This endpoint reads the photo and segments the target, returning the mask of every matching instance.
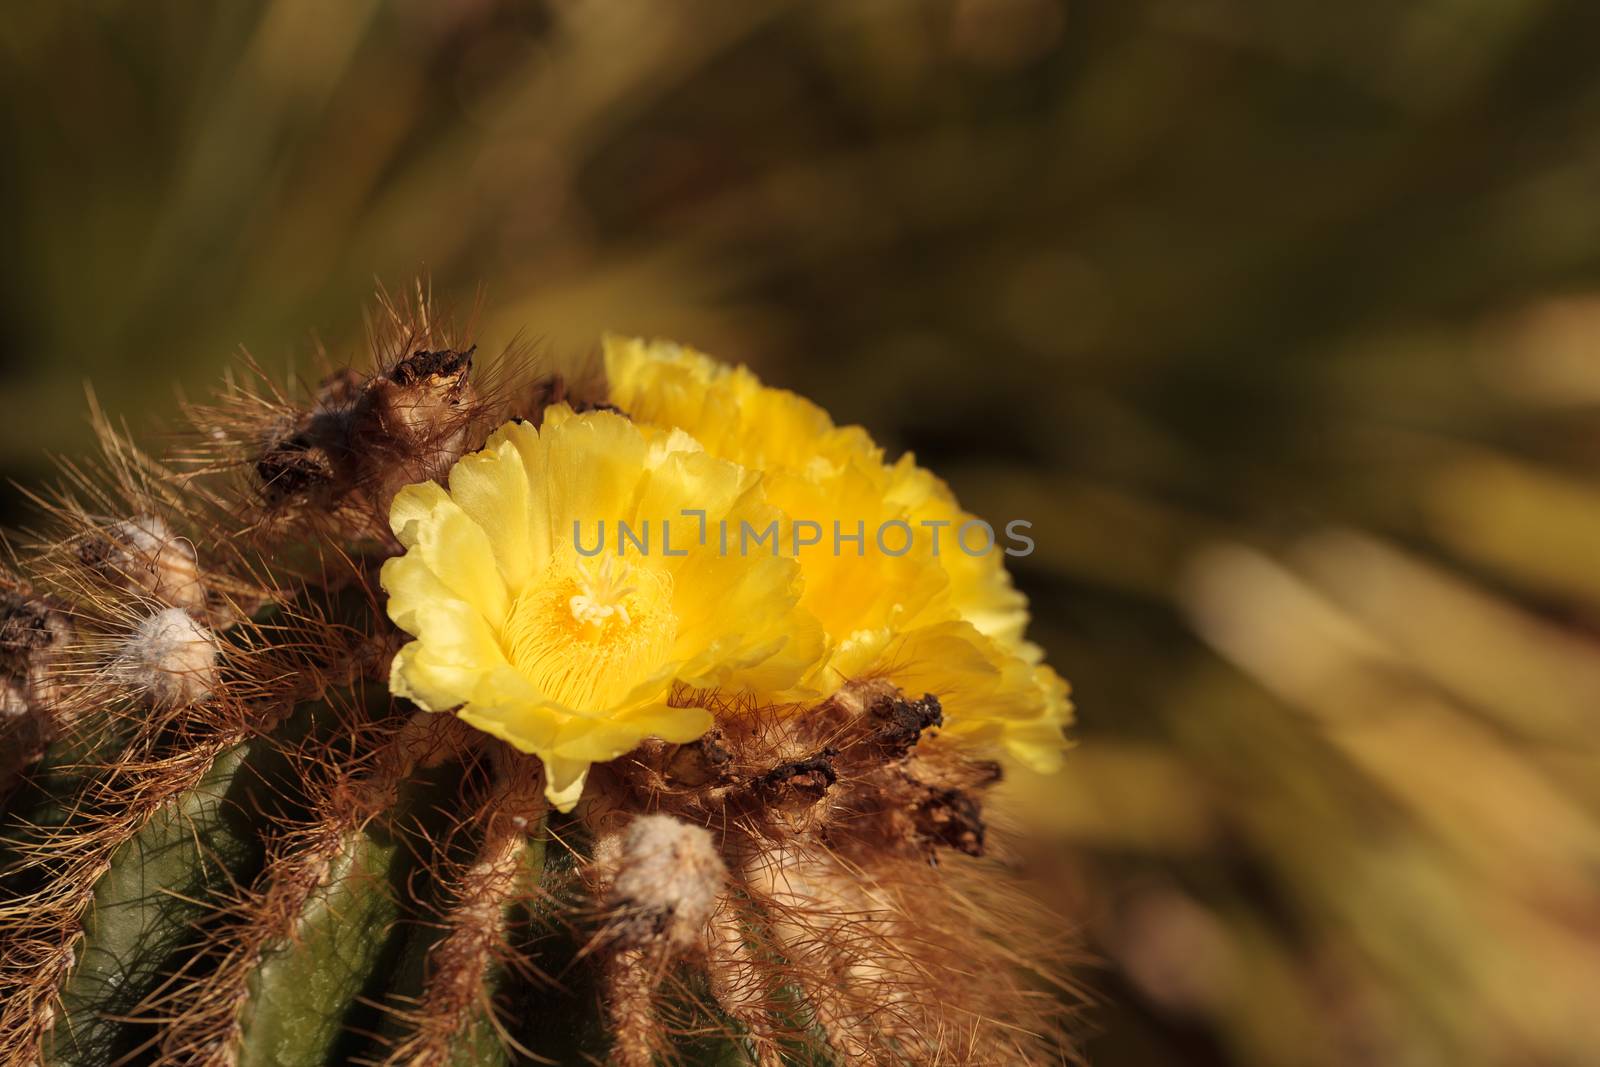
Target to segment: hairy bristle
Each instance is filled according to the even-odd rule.
[[[414,1008],[398,1012],[411,1034],[392,1049],[385,1063],[413,1067],[440,1067],[451,1062],[455,1044],[480,1011],[497,1033],[505,1033],[488,990],[489,971],[515,953],[509,944],[508,909],[517,897],[531,892],[525,882],[524,851],[547,806],[542,790],[543,778],[536,763],[498,744],[494,750],[497,779],[490,797],[476,820],[482,827],[482,839],[471,864],[450,880],[450,900],[443,916],[445,934],[430,950],[422,996]]]
[[[72,807],[76,817],[59,827],[41,827],[27,840],[12,843],[21,858],[12,874],[19,878],[34,870],[44,876],[40,887],[0,903],[0,926],[8,934],[0,943],[0,1066],[17,1067],[37,1061],[40,1046],[53,1021],[61,983],[71,967],[83,932],[83,920],[101,875],[108,871],[112,855],[176,798],[195,788],[219,756],[245,738],[248,727],[246,710],[232,705],[212,709],[202,718],[185,713],[149,719],[104,770],[88,782]]]
[[[684,825],[700,829],[732,874],[718,899],[703,966],[718,1007],[760,1056],[786,1043],[821,1044],[838,1063],[988,1065],[1051,1062],[1065,1049],[1061,990],[1030,990],[1029,981],[1047,985],[1055,964],[1046,922],[1025,907],[971,906],[958,887],[963,864],[971,865],[978,885],[994,879],[982,795],[998,778],[998,768],[938,742],[943,709],[933,696],[910,697],[878,680],[846,685],[835,698],[808,709],[737,706],[722,714],[716,694],[685,696],[718,712],[718,727],[689,746],[647,744],[600,776],[585,809],[592,824],[606,827],[596,860],[604,873],[598,890],[615,901],[622,882],[625,826]],[[646,937],[608,957],[607,994],[620,1055],[641,1058],[667,1043],[657,1001],[663,956]],[[622,822],[635,797],[644,797],[660,813]],[[1039,961],[1037,975],[1018,968],[1024,956]],[[646,882],[657,892],[671,881],[659,874]],[[799,991],[800,1003],[786,1003],[782,990]]]
[[[302,771],[313,791],[310,818],[301,825],[285,826],[269,846],[269,860],[257,884],[232,909],[232,921],[209,937],[208,949],[221,958],[213,970],[190,981],[175,983],[159,998],[143,1006],[141,1015],[162,1022],[161,1051],[167,1058],[209,1067],[230,1067],[238,1062],[244,1037],[240,1015],[249,996],[250,979],[265,954],[292,938],[309,899],[326,885],[341,854],[350,846],[352,834],[391,805],[401,784],[418,765],[437,759],[459,741],[458,726],[453,718],[417,712],[371,753],[368,766],[329,766],[321,753],[303,752],[300,757],[310,763]]]

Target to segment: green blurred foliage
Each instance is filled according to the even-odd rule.
[[[520,336],[557,364],[589,355],[604,328],[672,337],[751,366],[933,465],[980,514],[1033,520],[1038,551],[1015,568],[1034,600],[1038,635],[1079,693],[1078,752],[1059,780],[1012,784],[1051,817],[1022,856],[1085,931],[1090,1061],[1105,1064],[1582,1064],[1600,1061],[1600,725],[1600,484],[1600,66],[1600,7],[1587,0],[933,0],[241,1],[68,0],[13,7],[0,25],[0,223],[9,240],[0,295],[0,467],[31,481],[50,452],[86,448],[82,382],[136,426],[171,408],[173,385],[201,393],[242,345],[270,368],[358,352],[372,280],[403,288],[419,274],[495,348]]]

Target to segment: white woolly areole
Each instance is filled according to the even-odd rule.
[[[206,605],[197,556],[191,543],[175,534],[164,520],[155,515],[139,515],[134,518],[114,523],[107,533],[130,557],[123,566],[127,575],[156,597],[174,606],[197,612],[203,611]]]
[[[212,633],[180,608],[166,608],[144,619],[122,646],[114,669],[119,680],[140,692],[155,706],[178,707],[193,703],[211,694],[217,683],[217,666],[220,650]]]
[[[701,942],[728,873],[708,830],[663,814],[640,815],[630,822],[622,836],[618,868],[611,894],[625,924],[641,939],[659,935],[676,951],[686,951]]]

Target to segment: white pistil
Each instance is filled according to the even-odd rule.
[[[591,572],[582,560],[577,563],[578,581],[582,592],[569,598],[569,610],[577,621],[596,630],[602,628],[614,617],[619,619],[624,627],[632,624],[624,600],[636,592],[636,587],[622,584],[627,581],[628,571],[626,565],[621,565],[613,573],[611,557],[603,557],[597,573]]]

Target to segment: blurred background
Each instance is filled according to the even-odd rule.
[[[591,354],[603,329],[669,336],[750,366],[918,455],[989,519],[1030,518],[1038,550],[1014,569],[1035,603],[1036,635],[1078,692],[1077,748],[1059,779],[1011,783],[1047,817],[1026,846],[1048,892],[1084,932],[1085,1050],[1095,1065],[1593,1064],[1600,1061],[1600,184],[1600,6],[1589,0],[712,0],[64,1],[13,7],[0,22],[0,233],[0,473],[27,483],[47,475],[47,454],[87,448],[83,382],[137,428],[209,386],[243,345],[270,369],[359,352],[374,279],[401,290],[423,273],[445,306],[482,305],[479,340],[498,349],[520,333],[559,361]]]

